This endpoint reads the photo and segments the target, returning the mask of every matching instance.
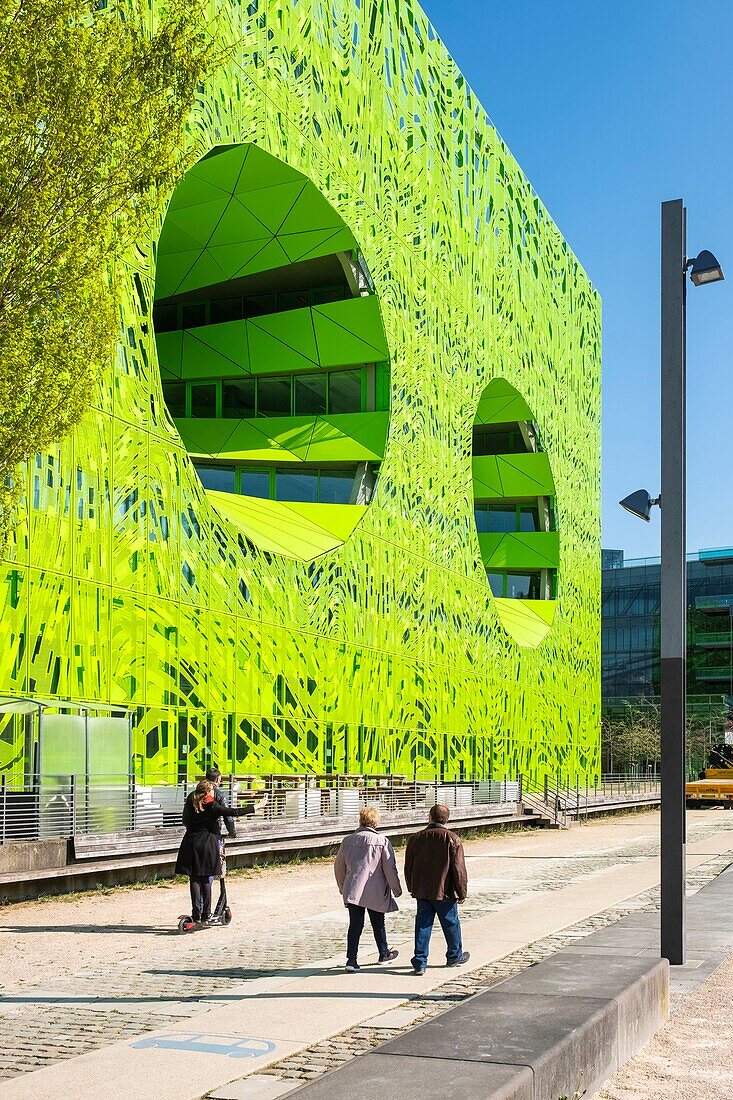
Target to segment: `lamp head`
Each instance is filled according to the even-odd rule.
[[[691,262],[690,278],[694,285],[698,286],[723,280],[724,276],[721,265],[712,252],[703,249]]]
[[[619,502],[623,508],[633,515],[647,522],[650,522],[650,512],[653,505],[660,503],[660,498],[652,498],[646,489],[640,489],[627,496]]]

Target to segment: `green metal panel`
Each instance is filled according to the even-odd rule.
[[[199,94],[188,127],[190,150],[200,157],[165,212],[129,257],[118,354],[102,381],[95,406],[73,437],[27,465],[23,511],[8,556],[0,611],[14,636],[0,660],[0,692],[110,702],[138,707],[135,764],[147,781],[195,774],[210,761],[242,771],[323,769],[344,769],[467,772],[592,774],[598,768],[600,555],[599,524],[600,328],[598,295],[417,4],[262,0],[249,6],[220,0],[237,55]],[[136,275],[149,301],[355,247],[364,254],[386,338],[346,325],[365,346],[363,362],[390,361],[389,427],[368,421],[346,435],[382,458],[376,496],[352,531],[340,528],[336,547],[308,561],[257,548],[203,491],[187,452],[321,457],[328,438],[303,446],[296,428],[239,423],[185,422],[182,438],[166,413],[151,316],[141,312]],[[547,494],[551,467],[560,541],[557,601],[495,600],[489,590],[473,518],[471,435],[474,422],[510,423],[532,412],[546,455],[502,456],[485,488],[516,496]],[[319,355],[341,353],[329,306],[314,309]],[[490,381],[513,386],[520,399],[494,391],[491,406],[479,404]],[[166,336],[165,369],[177,370],[176,338]],[[129,0],[148,17],[158,0]]]
[[[494,455],[474,457],[473,463],[474,498],[479,499],[522,498],[554,495],[554,484],[550,468],[548,455],[543,452],[498,456]]]
[[[488,570],[501,569],[515,569],[519,570],[534,569],[557,569],[559,564],[559,544],[557,532],[511,533],[479,533],[479,540],[482,559]]]

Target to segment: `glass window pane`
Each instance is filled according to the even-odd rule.
[[[316,471],[294,471],[287,469],[276,469],[276,500],[282,500],[304,502],[317,502],[317,495],[318,477]]]
[[[337,371],[329,374],[329,400],[328,411],[332,414],[357,412],[361,411],[361,371],[355,370],[353,371]]]
[[[206,324],[206,303],[188,303],[182,305],[181,311],[182,325],[183,329],[194,327],[201,326]]]
[[[258,416],[287,416],[291,415],[292,376],[283,377],[260,377],[257,382]]]
[[[326,374],[308,376],[295,376],[294,385],[295,415],[308,415],[326,413]]]
[[[243,300],[243,316],[246,318],[261,316],[275,312],[276,304],[276,295],[274,294],[245,297]]]
[[[516,507],[513,505],[490,505],[488,511],[488,531],[495,533],[501,533],[514,532],[516,529]]]
[[[322,470],[320,474],[319,497],[321,503],[349,504],[354,482],[354,473],[346,471]]]
[[[509,574],[507,577],[507,594],[509,598],[532,599],[538,599],[540,596],[540,578],[539,574],[520,575]]]
[[[191,416],[212,418],[216,416],[216,392],[217,388],[216,383],[191,385]]]
[[[484,533],[488,532],[488,514],[486,506],[478,506],[474,508],[474,513],[476,528],[479,533]]]
[[[346,288],[340,286],[334,287],[318,289],[313,292],[313,302],[316,306],[335,301],[344,300]]]
[[[185,403],[186,397],[186,384],[182,382],[167,382],[163,384],[163,394],[166,405],[170,414],[174,418],[184,418],[186,415]]]
[[[539,515],[538,508],[534,507],[522,506],[520,509],[520,525],[519,530],[523,532],[536,532],[540,530]]]
[[[277,294],[277,307],[278,311],[286,311],[294,309],[304,308],[309,306],[309,290],[302,291],[282,291]]]
[[[226,418],[251,418],[255,416],[255,378],[240,380],[222,383],[222,415]]]
[[[504,590],[505,574],[497,573],[487,573],[487,578],[493,595],[500,598],[504,596]]]
[[[196,465],[196,469],[202,484],[205,488],[225,492],[233,493],[235,490],[235,471],[233,467],[224,467]]]
[[[241,297],[232,297],[210,301],[210,320],[212,324],[219,323],[225,323],[242,319],[243,315],[243,306]]]
[[[153,325],[156,332],[164,332],[173,331],[178,328],[178,308],[177,304],[165,304],[161,305],[154,305],[153,314]]]
[[[255,470],[243,469],[241,473],[240,492],[244,495],[264,498],[266,499],[270,497],[270,469],[261,469]]]

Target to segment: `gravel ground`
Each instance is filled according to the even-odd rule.
[[[692,1100],[697,1097],[706,1100],[730,1100],[733,1095],[733,955],[695,992],[675,1000],[671,1019],[646,1047],[609,1081],[594,1100]]]

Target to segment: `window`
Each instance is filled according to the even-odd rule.
[[[292,376],[282,377],[262,377],[258,379],[258,416],[290,416],[291,410]]]
[[[519,532],[536,532],[541,531],[539,515],[539,509],[536,507],[520,506],[519,511]]]
[[[504,596],[505,582],[505,574],[497,573],[487,573],[487,578],[491,589],[494,596],[500,598]]]
[[[277,305],[278,311],[287,311],[295,309],[306,308],[309,306],[309,290],[303,291],[281,291],[277,296]]]
[[[325,374],[318,375],[306,375],[294,377],[294,409],[295,415],[310,415],[326,413],[326,389],[327,379]]]
[[[488,513],[486,505],[479,505],[474,507],[474,513],[476,528],[479,533],[487,533],[489,529],[488,524]]]
[[[473,430],[473,456],[479,456],[524,453],[528,450],[518,424],[491,425],[477,425]]]
[[[350,413],[361,411],[361,370],[341,371],[329,373],[328,394],[328,410],[330,414]]]
[[[250,378],[239,381],[224,382],[222,388],[222,416],[226,418],[251,418],[255,416],[255,378]]]
[[[275,294],[261,295],[254,297],[245,297],[243,300],[243,317],[248,318],[261,316],[275,312],[276,298]]]
[[[499,505],[491,504],[488,509],[488,531],[494,533],[504,533],[516,531],[516,505]]]
[[[196,465],[196,469],[202,484],[204,488],[219,491],[233,493],[235,490],[235,471],[233,467],[223,467]]]
[[[178,308],[176,304],[171,304],[155,305],[153,311],[153,322],[155,331],[162,333],[176,330],[178,327]]]
[[[507,594],[508,598],[524,599],[540,599],[540,573],[526,575],[518,574],[507,574]]]
[[[216,417],[217,391],[217,387],[216,383],[207,383],[205,384],[191,385],[191,417],[211,418]]]
[[[255,497],[270,498],[270,473],[269,469],[243,469],[241,473],[240,492],[244,495]]]
[[[186,329],[206,325],[207,311],[206,303],[184,303],[181,308],[181,328]]]
[[[210,320],[212,324],[224,323],[228,322],[241,320],[243,317],[243,305],[241,297],[232,297],[210,301]]]
[[[285,468],[278,468],[276,472],[276,499],[301,502],[317,502],[318,496],[318,476],[317,471],[295,471]]]
[[[344,287],[333,287],[331,288],[318,289],[313,292],[313,304],[317,306],[344,299]]]
[[[186,384],[183,382],[167,382],[163,384],[163,394],[166,405],[170,414],[174,418],[184,418],[186,415]]]
[[[319,502],[324,503],[349,504],[355,478],[354,473],[347,471],[325,470],[320,472],[319,487]]]

